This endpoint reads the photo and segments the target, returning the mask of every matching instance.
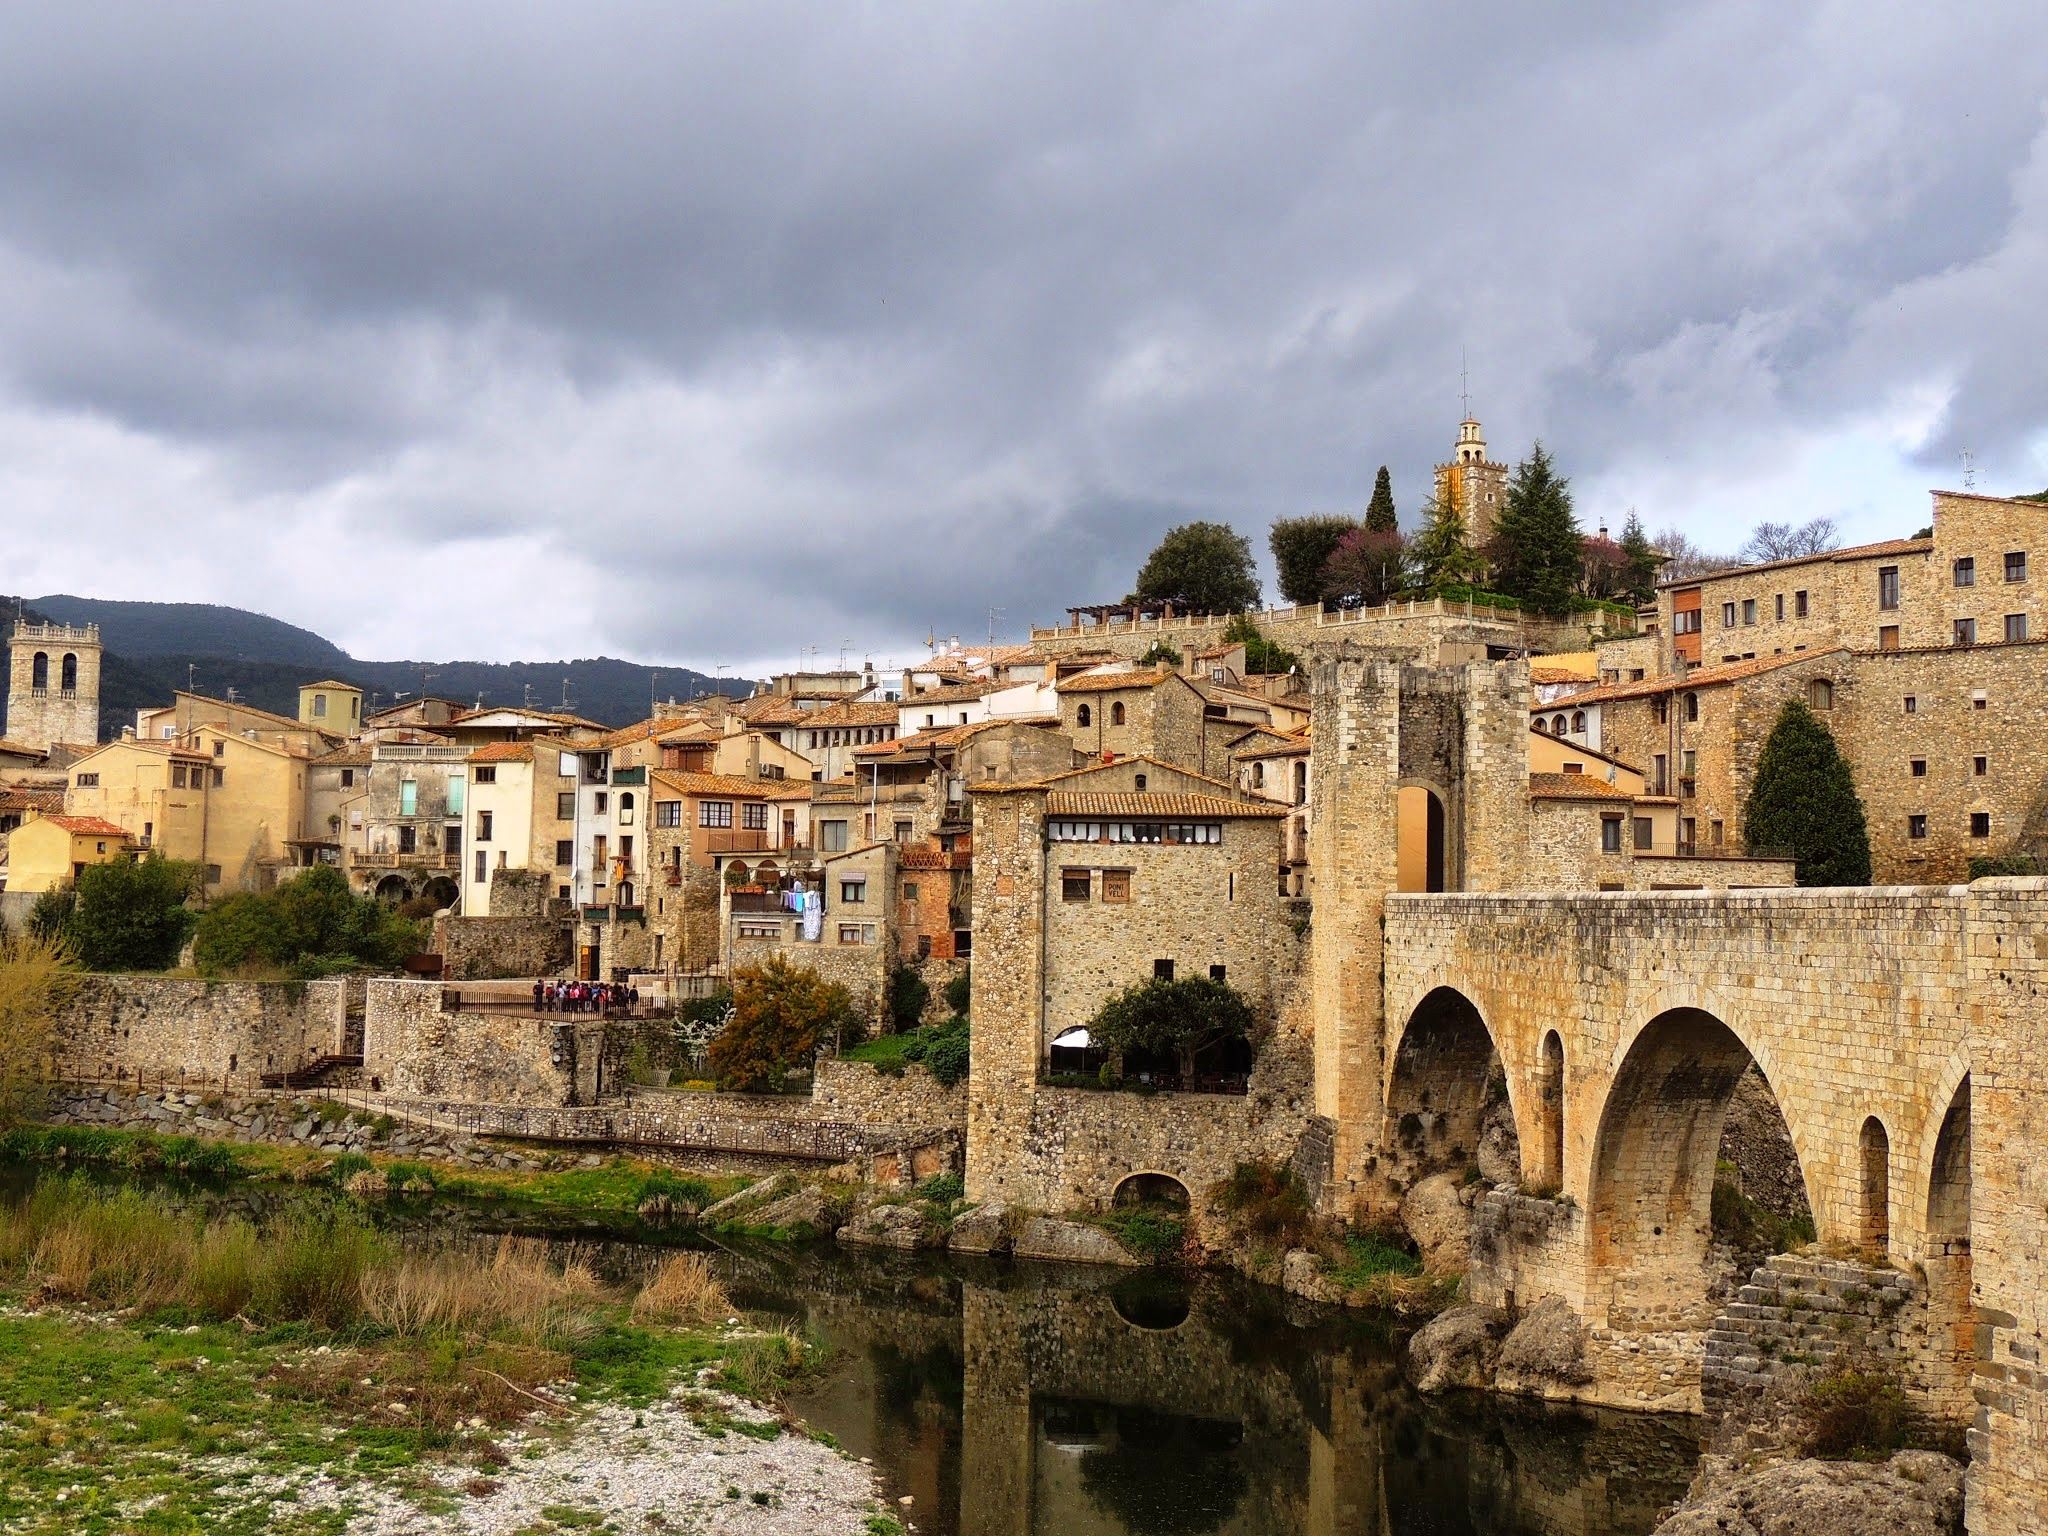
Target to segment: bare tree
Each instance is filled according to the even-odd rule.
[[[1741,563],[1749,564],[1799,558],[1824,553],[1840,546],[1840,535],[1833,518],[1822,516],[1796,527],[1790,523],[1767,521],[1758,524],[1739,553]]]
[[[1739,562],[1733,557],[1715,554],[1695,544],[1679,530],[1667,527],[1652,536],[1651,543],[1661,557],[1659,580],[1686,580],[1704,576],[1732,567]]]

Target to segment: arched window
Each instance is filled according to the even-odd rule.
[[[1548,730],[1547,722],[1542,716],[1537,716],[1533,722],[1533,730],[1538,733],[1547,734]]]
[[[33,656],[31,672],[31,687],[37,690],[44,690],[48,689],[49,667],[49,659],[46,653],[38,652]]]
[[[78,673],[78,660],[76,655],[68,653],[63,657],[60,673],[60,689],[65,692],[75,692],[77,687]]]
[[[1889,1138],[1884,1126],[1874,1115],[1863,1123],[1860,1136],[1862,1202],[1862,1238],[1864,1245],[1874,1253],[1882,1255],[1888,1250],[1888,1184]]]
[[[1834,696],[1833,684],[1828,679],[1813,679],[1809,685],[1809,705],[1814,711],[1831,710]]]
[[[1575,711],[1571,718],[1571,729],[1573,733],[1578,734],[1584,733],[1586,729],[1586,714],[1582,711]]]
[[[1685,711],[1685,719],[1689,722],[1696,722],[1700,719],[1699,708],[1699,695],[1695,692],[1687,692],[1684,699]]]
[[[1562,714],[1558,714],[1552,720],[1552,734],[1561,737],[1567,734],[1567,718]]]
[[[1078,726],[1085,728],[1092,724],[1092,711],[1090,705],[1083,704],[1078,707],[1076,719]]]
[[[1255,762],[1252,766],[1252,788],[1264,788],[1265,779],[1264,762]]]
[[[1125,724],[1126,714],[1125,704],[1119,701],[1112,704],[1111,709],[1110,724],[1120,726]]]
[[[618,806],[618,821],[620,825],[631,825],[634,819],[635,797],[631,792],[624,792],[619,795]]]

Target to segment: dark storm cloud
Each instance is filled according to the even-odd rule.
[[[1117,597],[1160,529],[1189,515],[1225,518],[1259,539],[1272,515],[1359,503],[1383,461],[1410,516],[1456,419],[1460,347],[1497,452],[1545,437],[1577,480],[1589,519],[1637,502],[1652,523],[1734,518],[1757,497],[1811,500],[1897,524],[1922,520],[1899,488],[1948,474],[1962,445],[2004,489],[2048,483],[2041,356],[2048,201],[2042,72],[2020,2],[1940,16],[1901,6],[1085,6],[1019,3],[995,7],[306,6],[14,4],[0,20],[0,444],[17,508],[69,520],[92,550],[46,549],[24,585],[236,601],[317,625],[363,650],[554,654],[607,647],[705,664],[879,648],[1054,616],[1061,603]],[[329,548],[381,589],[370,605],[308,551]]]

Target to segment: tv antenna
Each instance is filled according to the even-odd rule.
[[[1460,394],[1464,420],[1471,419],[1469,399],[1469,382],[1466,349],[1461,345]]]
[[[1975,490],[1976,474],[1973,452],[1966,448],[1960,454],[1962,469],[1962,484],[1965,491]]]
[[[998,618],[1006,611],[1004,608],[991,606],[988,611],[988,644],[991,649],[995,647]]]
[[[188,676],[187,693],[196,692],[196,663],[188,663]]]

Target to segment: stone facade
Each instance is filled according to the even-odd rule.
[[[348,986],[344,981],[282,982],[198,981],[139,975],[82,976],[56,1019],[56,1065],[59,1076],[73,1079],[183,1082],[226,1088],[254,1088],[265,1073],[287,1071],[345,1049]]]
[[[1056,686],[1060,723],[1078,751],[1096,761],[1145,756],[1208,775],[1221,776],[1228,771],[1227,752],[1220,742],[1213,750],[1205,726],[1205,699],[1188,680],[1161,663],[1155,670],[1105,674],[1084,674]]]
[[[0,737],[19,747],[46,751],[55,744],[90,745],[99,741],[99,690],[102,650],[98,627],[16,622],[9,633],[9,675],[4,728],[0,728]]]
[[[362,1073],[376,1086],[388,1093],[416,1099],[554,1106],[594,1102],[600,1090],[597,1072],[605,1031],[601,1020],[556,1021],[520,1011],[488,1012],[451,1010],[441,984],[378,979],[368,985]]]
[[[443,978],[452,981],[563,975],[572,959],[572,926],[567,906],[551,897],[553,881],[547,870],[502,867],[492,870],[488,917],[472,917],[443,912],[435,917],[433,947],[443,958]]]
[[[818,1061],[814,1072],[812,1098],[821,1112],[831,1118],[856,1123],[922,1127],[966,1133],[966,1085],[941,1086],[921,1064],[908,1064],[899,1076],[884,1075],[868,1063],[829,1058]]]

